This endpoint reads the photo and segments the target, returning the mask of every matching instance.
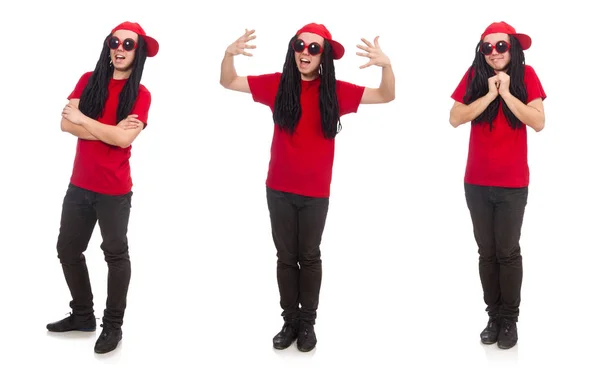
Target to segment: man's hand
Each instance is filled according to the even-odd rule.
[[[489,87],[488,95],[492,100],[496,98],[497,97],[499,93],[498,89],[499,85],[499,82],[498,75],[497,75],[490,77],[488,80],[488,89]]]
[[[249,45],[248,42],[256,38],[254,34],[255,30],[248,30],[246,29],[244,34],[229,46],[226,51],[229,54],[234,56],[241,54],[247,56],[252,56],[252,54],[244,50],[246,49],[254,49],[257,47],[254,45]]]
[[[510,94],[510,76],[503,72],[499,72],[497,75],[499,85],[498,90],[499,94],[503,97],[505,97]]]
[[[124,130],[136,129],[144,126],[143,122],[136,118],[139,116],[136,114],[131,114],[126,118],[120,121],[116,126]]]
[[[84,122],[86,118],[86,117],[78,108],[73,105],[69,103],[64,108],[62,113],[62,117],[66,119],[72,123],[78,125],[82,126]]]
[[[385,67],[391,65],[390,59],[384,54],[380,47],[379,42],[379,36],[375,37],[373,44],[364,38],[360,38],[365,45],[356,45],[360,49],[366,51],[365,53],[359,52],[355,53],[359,56],[370,58],[368,62],[360,67],[362,69],[374,65],[381,67]]]

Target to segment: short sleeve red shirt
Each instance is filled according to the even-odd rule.
[[[513,188],[525,187],[529,185],[530,174],[528,162],[527,131],[526,126],[518,129],[512,129],[509,124],[500,107],[497,117],[494,121],[494,126],[491,130],[488,124],[471,124],[469,148],[464,180],[467,184]],[[531,66],[525,65],[524,82],[527,92],[527,103],[539,98],[545,99],[546,95],[538,76]],[[456,101],[464,103],[463,98],[466,93],[469,69],[467,70],[451,97]]]
[[[326,139],[322,133],[319,103],[319,92],[320,78],[312,81],[302,81],[300,103],[302,111],[300,120],[293,134],[289,134],[275,125],[271,146],[271,155],[266,183],[269,188],[276,190],[312,197],[329,197],[334,157],[335,139]],[[274,73],[256,76],[248,76],[248,82],[254,101],[266,105],[273,111],[281,73]],[[347,114],[357,112],[365,87],[338,80],[336,87],[340,112],[340,117]]]
[[[76,152],[71,179],[73,185],[102,194],[113,195],[124,195],[132,190],[132,182],[129,160],[132,147],[122,148],[110,145],[100,141],[78,139]],[[119,80],[111,79],[108,88],[108,95],[102,115],[96,121],[107,125],[116,126],[119,95],[127,80]],[[151,96],[149,91],[140,83],[137,99],[130,114],[138,114],[138,119],[146,125],[148,121],[148,115],[151,102]],[[88,72],[82,75],[68,99],[79,99],[92,73]]]

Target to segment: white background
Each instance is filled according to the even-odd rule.
[[[598,298],[599,229],[597,192],[598,160],[598,87],[595,15],[584,2],[510,1],[410,2],[410,6],[390,1],[346,2],[219,1],[195,9],[195,1],[58,2],[24,1],[2,6],[0,27],[4,38],[0,98],[3,146],[0,150],[1,172],[0,375],[17,376],[31,372],[63,376],[141,375],[153,371],[179,376],[303,375],[330,376],[354,372],[358,375],[387,376],[518,374],[532,376],[551,371],[579,376],[596,375]],[[324,274],[316,331],[319,342],[315,351],[303,355],[293,346],[283,352],[273,350],[271,340],[281,326],[275,262],[264,189],[273,127],[269,108],[254,103],[249,95],[224,90],[219,84],[220,63],[226,48],[248,28],[256,28],[256,49],[252,58],[235,57],[239,75],[269,73],[282,69],[288,39],[301,26],[312,21],[326,24],[335,38],[346,46],[347,55],[336,63],[337,78],[377,88],[381,72],[377,67],[359,70],[365,59],[355,55],[361,36],[371,40],[379,34],[382,50],[391,57],[396,77],[396,100],[390,104],[365,106],[342,119],[343,129],[337,140],[330,210],[322,246]],[[60,113],[81,74],[94,69],[104,37],[122,20],[137,21],[161,43],[158,57],[148,58],[142,81],[153,94],[148,127],[134,143],[132,161],[134,192],[129,238],[133,273],[121,345],[115,352],[102,356],[93,353],[96,334],[51,335],[44,326],[66,315],[70,298],[55,251],[62,201],[71,174],[76,138],[60,131]],[[462,186],[470,126],[452,128],[449,123],[450,95],[472,61],[479,36],[490,22],[505,20],[534,39],[525,61],[535,68],[546,91],[546,128],[540,133],[529,131],[531,185],[522,238],[524,276],[518,346],[505,352],[478,342],[486,320],[477,266],[477,253]],[[101,317],[106,295],[106,270],[97,231],[86,254],[95,296],[96,317]]]

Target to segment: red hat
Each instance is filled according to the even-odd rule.
[[[523,50],[527,50],[531,46],[532,42],[531,38],[527,34],[516,33],[515,28],[503,21],[499,22],[496,22],[489,25],[481,36],[482,41],[486,35],[496,33],[504,33],[515,37],[520,43]]]
[[[316,34],[322,37],[329,42],[332,47],[333,51],[333,58],[337,60],[343,57],[345,50],[343,46],[338,42],[332,39],[332,35],[324,25],[315,23],[311,23],[306,25],[300,29],[296,33],[296,37],[302,33],[307,32]]]
[[[152,57],[158,54],[159,48],[159,43],[155,39],[151,37],[146,35],[146,33],[142,27],[137,23],[127,21],[120,24],[114,28],[111,32],[111,34],[118,30],[128,30],[138,34],[138,36],[142,37],[146,43],[147,49],[147,57]]]

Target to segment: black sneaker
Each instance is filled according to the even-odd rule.
[[[314,349],[316,345],[317,341],[316,335],[314,329],[314,325],[309,322],[305,321],[301,321],[299,325],[298,333],[297,346],[300,351],[304,352],[308,352]]]
[[[119,327],[118,329],[106,324],[102,324],[103,329],[101,334],[98,339],[95,345],[94,351],[99,354],[102,354],[110,352],[114,350],[122,339],[122,331]]]
[[[493,317],[490,317],[487,325],[485,329],[481,332],[480,337],[482,343],[487,345],[496,343],[498,339],[498,336],[500,328],[497,318]]]
[[[500,325],[500,329],[498,337],[498,347],[502,349],[509,349],[515,346],[518,340],[517,326],[514,320],[507,319],[503,319]]]
[[[59,321],[47,324],[47,330],[51,332],[62,332],[75,331],[92,332],[96,330],[96,319],[93,314],[88,316],[80,316],[70,313],[69,316]]]
[[[274,336],[273,341],[273,346],[275,349],[282,350],[287,348],[296,340],[298,332],[295,322],[285,322],[281,330],[278,334]]]

